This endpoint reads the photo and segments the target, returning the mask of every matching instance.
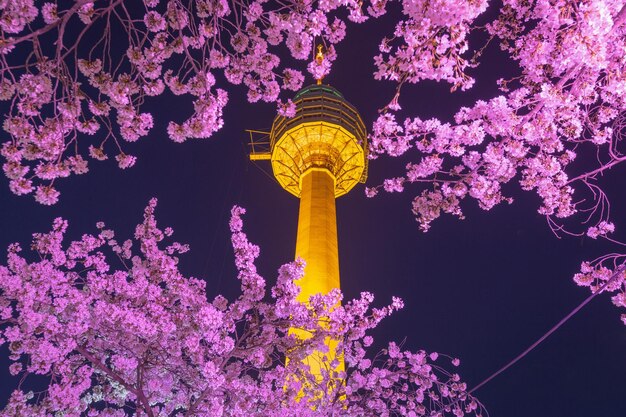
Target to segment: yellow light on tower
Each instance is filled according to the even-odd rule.
[[[281,186],[300,200],[296,248],[295,255],[306,261],[304,277],[296,283],[302,288],[298,299],[305,303],[313,295],[320,293],[325,294],[340,285],[335,199],[349,192],[357,183],[365,181],[367,174],[367,136],[365,127],[356,109],[344,99],[343,95],[333,87],[322,84],[318,79],[318,84],[305,87],[296,94],[293,101],[296,106],[296,115],[291,118],[278,115],[274,120],[270,134],[270,152],[252,152],[250,156],[252,160],[270,159],[274,175]],[[320,375],[323,368],[330,369],[330,363],[337,358],[340,365],[332,370],[341,371],[345,368],[340,352],[335,352],[336,341],[328,340],[329,353],[314,352],[306,360],[313,376]],[[304,339],[311,336],[300,329],[292,329],[293,333]]]

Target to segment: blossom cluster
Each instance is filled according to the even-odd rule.
[[[209,138],[223,126],[223,111],[228,101],[227,91],[216,86],[216,76],[220,75],[233,85],[245,84],[249,101],[277,102],[282,90],[299,90],[305,80],[302,71],[280,64],[288,55],[299,60],[310,60],[309,70],[316,79],[327,75],[336,56],[333,46],[345,38],[346,20],[340,9],[349,9],[348,20],[362,21],[361,5],[355,1],[332,1],[295,3],[280,7],[262,0],[228,2],[221,0],[158,0],[97,2],[86,0],[58,4],[48,1],[36,7],[34,0],[0,1],[0,28],[3,40],[0,45],[0,100],[8,101],[8,112],[3,124],[7,137],[0,151],[6,162],[3,166],[11,191],[18,195],[33,194],[40,204],[55,204],[60,196],[55,184],[63,178],[88,172],[88,159],[105,160],[112,154],[122,170],[131,167],[137,158],[125,151],[125,142],[133,142],[148,135],[154,124],[152,114],[140,110],[147,99],[167,93],[192,96],[193,112],[186,120],[170,120],[166,132],[173,141],[182,142],[190,138]],[[325,59],[313,60],[317,43],[325,45]],[[291,115],[294,107],[278,104],[280,114]],[[30,51],[30,58],[24,63],[24,51]]]
[[[606,292],[613,293],[611,300],[615,306],[622,309],[626,308],[626,266],[624,263],[625,256],[617,254],[609,254],[601,257],[591,262],[582,262],[580,272],[574,275],[574,281],[577,285],[589,288],[592,293]],[[622,313],[621,318],[622,322],[626,325],[626,313]]]
[[[397,81],[400,88],[404,82],[415,83],[424,80],[446,81],[453,85],[452,90],[459,88],[466,90],[474,84],[474,79],[465,72],[474,65],[463,55],[468,49],[468,37],[475,19],[486,10],[488,4],[487,0],[471,1],[453,1],[447,0],[425,1],[402,1],[403,15],[396,25],[393,36],[384,38],[379,45],[380,54],[375,57],[376,70],[374,74],[375,78]],[[384,13],[385,1],[374,1],[370,10],[376,15]],[[396,100],[388,107],[394,111],[400,108]]]
[[[11,361],[10,372],[23,380],[0,413],[0,417],[53,415],[106,417],[133,415],[164,416],[210,415],[215,416],[329,416],[396,415],[409,416],[480,415],[483,406],[469,395],[457,372],[445,370],[459,365],[458,361],[436,353],[409,352],[392,343],[380,354],[370,352],[373,340],[368,333],[387,316],[403,306],[396,297],[388,307],[372,308],[373,296],[363,292],[360,298],[339,305],[340,291],[312,296],[306,305],[297,300],[299,289],[295,282],[303,275],[304,261],[296,261],[280,267],[276,283],[269,289],[254,264],[260,248],[249,242],[243,230],[243,208],[233,207],[230,226],[241,295],[232,301],[220,295],[208,301],[205,280],[183,277],[178,269],[179,256],[190,248],[177,242],[165,243],[173,233],[172,228],[159,229],[154,214],[156,199],[145,208],[144,219],[135,229],[134,239],[117,240],[115,233],[99,222],[97,234],[85,234],[78,240],[64,243],[68,222],[57,218],[50,233],[34,234],[31,248],[39,254],[35,261],[29,261],[18,244],[10,245],[6,266],[0,266],[0,344],[8,345]],[[345,371],[312,376],[303,359],[326,348],[326,338],[337,340],[347,366]],[[48,381],[44,392],[35,396],[28,388],[31,375],[38,375],[39,381]],[[294,327],[308,331],[313,337],[301,340],[288,331]]]
[[[415,198],[413,209],[421,228],[428,231],[432,221],[445,212],[462,217],[461,201],[470,196],[485,210],[512,199],[503,192],[503,185],[516,181],[522,190],[535,192],[542,200],[537,212],[547,217],[554,232],[562,230],[562,220],[580,212],[592,212],[590,236],[608,221],[607,198],[596,180],[602,173],[626,159],[620,150],[626,104],[626,82],[621,75],[626,69],[623,57],[626,10],[622,1],[593,0],[579,6],[565,2],[538,1],[532,4],[515,0],[505,1],[496,18],[481,29],[472,26],[485,5],[472,1],[443,1],[434,2],[447,18],[440,18],[426,6],[416,7],[411,16],[420,15],[420,31],[446,37],[446,43],[432,35],[428,38],[437,47],[454,49],[450,56],[467,56],[456,63],[478,62],[482,48],[472,58],[465,39],[469,29],[486,31],[490,42],[497,42],[517,65],[519,75],[512,79],[499,79],[500,95],[459,109],[452,121],[414,117],[400,120],[396,114],[400,107],[400,88],[403,83],[426,78],[446,80],[455,88],[467,86],[462,79],[447,79],[443,76],[414,75],[408,58],[405,70],[395,73],[388,68],[382,77],[398,81],[398,93],[374,123],[371,141],[372,159],[384,154],[396,157],[412,151],[418,160],[407,165],[405,175],[387,180],[378,187],[370,187],[366,193],[372,197],[380,188],[395,192],[414,182],[426,188]],[[575,157],[597,157],[596,166],[584,165],[571,168]],[[460,44],[451,43],[449,34],[459,24],[464,27],[459,32]],[[409,38],[421,47],[431,47],[415,35]],[[406,40],[408,35],[396,29],[396,40]],[[414,65],[422,71],[429,66],[424,62]],[[406,46],[394,49],[396,54],[408,50]],[[385,43],[380,51],[392,50]],[[581,200],[592,204],[581,207]]]
[[[503,202],[511,203],[515,182],[520,190],[534,192],[542,202],[537,209],[554,233],[602,238],[624,247],[624,243],[609,236],[616,230],[611,220],[611,205],[601,183],[601,176],[626,159],[623,137],[626,125],[626,59],[626,3],[622,0],[590,0],[585,2],[504,0],[497,14],[485,25],[476,25],[477,19],[485,9],[485,2],[440,0],[432,2],[403,2],[406,19],[399,22],[393,37],[383,40],[376,62],[378,78],[396,81],[397,92],[373,124],[370,157],[413,155],[415,160],[407,164],[403,175],[386,179],[380,185],[367,187],[367,197],[374,197],[379,191],[402,192],[414,185],[417,189],[411,208],[421,229],[428,232],[433,221],[445,213],[464,218],[462,202],[472,198],[485,211]],[[498,44],[511,63],[506,77],[497,81],[497,95],[458,109],[453,120],[425,119],[418,117],[400,117],[403,84],[429,79],[450,83],[452,91],[471,87],[473,80],[466,72],[479,64],[482,53],[491,44]],[[608,265],[625,254],[613,253],[585,265],[574,281],[595,291],[616,269],[616,264]],[[624,293],[623,280],[615,280],[606,291],[615,291],[614,304],[623,307]],[[476,39],[487,39],[486,43],[469,47],[470,33]]]

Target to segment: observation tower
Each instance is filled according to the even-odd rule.
[[[274,176],[280,185],[288,192],[300,199],[299,214],[295,255],[306,260],[304,277],[296,283],[302,288],[298,300],[305,303],[313,294],[326,293],[335,288],[340,288],[339,264],[335,199],[347,193],[358,183],[365,181],[367,174],[367,142],[366,129],[358,112],[343,96],[338,90],[318,80],[318,84],[307,86],[299,91],[292,100],[296,106],[295,117],[289,118],[279,115],[274,119],[269,136],[269,150],[256,151],[252,142],[251,160],[270,160]],[[313,375],[320,375],[321,367],[329,367],[329,363],[337,356],[334,347],[337,343],[330,340],[327,361],[322,361],[321,354],[315,353],[306,359]],[[292,329],[293,333],[304,339],[308,337],[303,330]],[[343,359],[335,370],[343,371]]]

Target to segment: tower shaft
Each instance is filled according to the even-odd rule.
[[[308,302],[310,296],[317,294],[326,294],[336,288],[340,287],[335,198],[335,179],[329,170],[322,168],[310,168],[301,176],[301,191],[296,248],[296,258],[303,258],[306,262],[304,276],[297,283],[301,289],[298,300],[304,303]],[[309,366],[312,375],[320,378],[323,368],[331,368],[330,364],[337,356],[336,341],[329,338],[325,341],[329,349],[328,353],[314,352],[303,361]],[[303,340],[311,336],[308,332],[298,329],[290,330]],[[339,363],[333,370],[339,372],[344,370],[343,358],[339,358]]]
[[[306,262],[305,273],[303,278],[297,282],[302,289],[298,299],[302,302],[307,302],[310,296],[320,293],[325,294],[335,288],[340,288],[338,250],[335,199],[335,178],[326,168],[310,168],[301,178],[301,192],[296,246],[296,257],[302,257]]]

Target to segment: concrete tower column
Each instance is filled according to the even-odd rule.
[[[311,295],[319,293],[325,294],[336,288],[340,288],[335,197],[335,177],[325,168],[310,168],[301,176],[301,189],[296,251],[295,255],[304,259],[306,264],[304,277],[298,281],[301,291],[298,299],[302,302],[307,301]]]
[[[296,250],[296,258],[303,258],[306,262],[304,276],[296,283],[302,288],[297,300],[301,302],[307,302],[310,296],[317,294],[326,294],[336,288],[340,288],[336,216],[335,197],[335,178],[329,170],[315,167],[307,170],[301,177],[301,188]],[[303,361],[309,366],[312,375],[320,377],[323,368],[330,368],[330,363],[337,358],[337,341],[329,338],[325,341],[329,349],[328,353],[314,352]],[[297,329],[291,329],[292,333],[303,339],[310,337],[310,333]],[[344,361],[340,357],[339,364],[333,370],[339,372],[345,369]]]

